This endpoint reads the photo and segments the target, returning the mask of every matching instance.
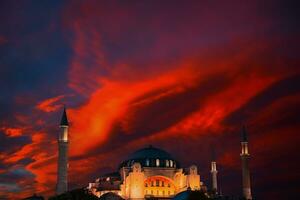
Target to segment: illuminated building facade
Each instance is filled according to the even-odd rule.
[[[94,182],[89,184],[88,189],[95,195],[99,197],[104,194],[110,192],[116,193],[125,199],[145,199],[155,197],[168,199],[173,197],[177,194],[190,188],[192,190],[200,190],[203,185],[200,180],[200,176],[195,165],[190,166],[187,171],[180,167],[179,162],[174,159],[171,155],[163,150],[150,146],[139,150],[130,155],[124,162],[122,162],[119,167],[119,172],[108,174],[99,178]]]

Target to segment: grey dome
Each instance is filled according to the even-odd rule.
[[[167,159],[171,159],[173,160],[172,156],[167,152],[161,149],[156,148],[150,145],[149,147],[141,149],[137,151],[136,151],[128,157],[128,160],[137,159],[150,158]]]
[[[130,155],[128,157],[125,161],[121,163],[120,167],[130,167],[134,162],[138,162],[140,163],[142,167],[157,167],[156,164],[156,162],[157,158],[160,162],[159,168],[160,167],[171,167],[169,166],[171,165],[167,166],[166,162],[168,159],[168,162],[171,161],[174,163],[174,167],[178,167],[179,166],[177,161],[167,152],[161,149],[157,148],[154,147],[150,145],[150,146],[136,151]]]

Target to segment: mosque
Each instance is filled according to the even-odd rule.
[[[177,197],[184,196],[192,191],[207,191],[206,187],[202,181],[197,166],[193,165],[186,168],[181,166],[179,161],[166,151],[150,145],[150,146],[138,150],[127,157],[128,158],[119,164],[118,171],[98,177],[94,182],[89,183],[87,187],[88,191],[98,197],[103,197],[108,194],[112,194],[126,200],[166,199],[182,199]],[[68,181],[67,177],[68,165],[68,146],[69,142],[68,137],[68,121],[65,108],[64,110],[60,125],[61,130],[58,137],[58,148],[59,152],[58,159],[58,163],[57,184],[56,193],[61,194],[68,191]],[[247,133],[245,127],[243,127],[241,145],[242,150],[240,155],[242,163],[242,181],[243,195],[244,199],[251,200],[250,174],[248,164],[249,157],[248,148]],[[210,189],[211,193],[206,192],[207,196],[214,197],[218,195],[217,172],[217,165],[214,158],[211,162],[211,171],[212,186]]]
[[[179,162],[174,159],[170,154],[163,150],[152,146],[150,146],[139,150],[130,155],[127,159],[120,164],[118,172],[117,172],[100,177],[93,183],[89,183],[88,187],[92,192],[94,194],[99,197],[108,192],[113,192],[127,199],[141,199],[153,197],[166,198],[170,198],[183,191],[186,191],[189,187],[192,190],[200,190],[203,184],[200,180],[200,176],[195,165],[190,166],[187,172],[181,167]]]

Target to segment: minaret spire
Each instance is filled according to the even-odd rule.
[[[69,126],[67,115],[66,111],[66,107],[64,104],[63,114],[61,119],[60,126]]]
[[[57,178],[57,182],[56,193],[59,194],[66,192],[68,189],[67,175],[68,167],[68,143],[69,145],[68,136],[68,129],[69,125],[67,117],[66,107],[64,106],[63,112],[60,124],[59,126],[61,130],[58,136],[58,165]]]
[[[248,142],[247,132],[246,127],[244,124],[242,127],[241,141],[244,142]]]
[[[247,130],[245,124],[242,128],[241,139],[241,143],[242,151],[240,155],[241,156],[242,166],[242,174],[243,190],[243,194],[244,198],[248,200],[252,200],[251,190],[250,177],[250,173],[248,164],[250,155],[248,149],[248,143]]]
[[[215,150],[216,149],[212,148],[212,156],[211,167],[212,183],[212,190],[216,195],[217,193],[218,188],[217,185],[217,175],[218,171],[217,170]]]

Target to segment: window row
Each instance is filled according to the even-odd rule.
[[[152,181],[149,183],[145,183],[145,187],[171,187],[170,183],[166,183],[166,185],[164,181],[156,180],[157,181]]]
[[[167,190],[169,191],[161,190],[163,191],[159,190],[145,190],[146,195],[151,195],[164,196],[169,195],[167,196],[174,195],[174,191]]]
[[[165,160],[155,159],[155,166],[160,167],[160,166],[163,167],[161,166],[170,167],[176,167],[176,163],[172,160]],[[150,160],[148,159],[146,159],[146,163],[145,164],[146,166],[150,166]]]

